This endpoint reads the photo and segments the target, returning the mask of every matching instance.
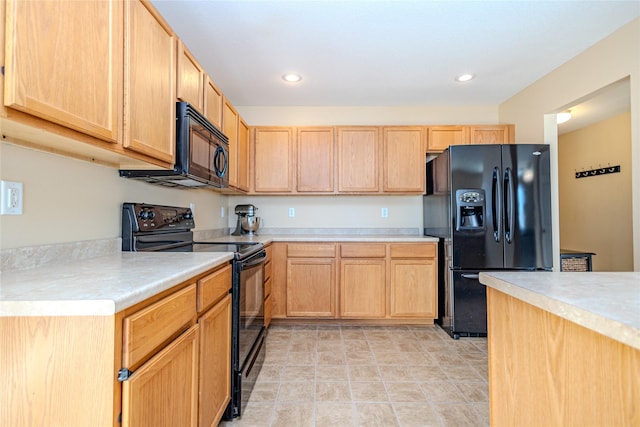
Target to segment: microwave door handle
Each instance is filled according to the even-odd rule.
[[[226,154],[224,150],[221,146],[218,146],[215,152],[213,162],[213,166],[217,176],[219,177],[223,177],[226,171],[228,166],[228,162]]]
[[[500,177],[501,175],[500,168],[496,166],[493,168],[492,185],[492,202],[491,200],[492,215],[493,235],[495,242],[501,242],[502,217],[501,194],[499,186]]]

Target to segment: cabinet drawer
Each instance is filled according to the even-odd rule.
[[[436,258],[436,243],[398,243],[396,244],[390,244],[390,250],[391,258]]]
[[[123,321],[123,367],[133,370],[143,361],[167,342],[194,319],[196,314],[196,285],[193,284],[127,317]]]
[[[318,258],[334,258],[336,254],[335,244],[303,244],[287,244],[287,253],[288,257]]]
[[[382,243],[364,244],[366,243],[355,243],[351,244],[340,244],[340,255],[344,258],[384,258],[386,255],[386,245]]]
[[[232,285],[232,269],[230,264],[198,280],[197,285],[197,311],[201,312],[205,310],[214,303],[218,301],[228,293]]]

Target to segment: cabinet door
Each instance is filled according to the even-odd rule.
[[[182,101],[189,103],[199,111],[204,113],[204,71],[196,59],[186,47],[182,41],[178,39],[177,50],[177,98]]]
[[[334,192],[334,135],[333,128],[300,128],[297,132],[297,192]]]
[[[426,162],[425,129],[420,127],[388,127],[383,129],[383,192],[413,192],[422,194],[425,190],[425,166]]]
[[[199,325],[195,325],[175,340],[133,373],[129,379],[123,382],[122,393],[122,427],[151,426],[197,426],[199,329]]]
[[[318,258],[289,258],[287,262],[287,284],[286,291],[287,309],[286,314],[290,317],[335,317],[335,260]]]
[[[293,133],[292,128],[256,128],[254,132],[253,147],[254,183],[254,191],[257,192],[275,193],[280,192],[292,192],[294,187],[294,170],[295,148]]]
[[[437,282],[437,267],[435,259],[392,259],[390,263],[391,282],[390,303],[392,317],[410,317],[433,318],[437,317],[437,296],[436,292]]]
[[[237,169],[239,161],[238,156],[239,152],[238,147],[238,114],[230,102],[226,99],[224,99],[223,112],[223,125],[222,132],[229,138],[229,163],[228,167],[229,175],[229,187],[237,187],[238,175],[238,171]]]
[[[337,129],[337,144],[338,166],[337,175],[339,192],[379,192],[379,160],[380,158],[378,127],[341,127]]]
[[[384,318],[386,310],[386,272],[384,259],[341,259],[340,288],[340,316],[344,318]]]
[[[514,135],[514,125],[485,125],[483,126],[472,126],[470,130],[471,137],[470,144],[507,144],[514,143],[513,139]]]
[[[241,190],[247,192],[249,191],[250,173],[250,163],[249,140],[249,126],[240,118],[238,123],[237,164],[237,180],[236,187]]]
[[[223,94],[217,87],[209,76],[205,75],[204,94],[204,114],[208,121],[214,125],[217,129],[222,129]]]
[[[451,145],[461,145],[469,143],[469,128],[466,126],[434,126],[428,128],[428,152],[439,152],[443,151]]]
[[[175,126],[176,116],[175,112],[176,70],[176,38],[174,32],[149,3],[139,0],[125,1],[125,27],[127,44],[125,42],[125,93],[127,97],[125,104],[124,147],[172,164],[175,164]]]
[[[119,142],[122,114],[122,82],[123,28],[122,24],[123,2],[33,1],[15,1],[6,1],[6,44],[4,77],[5,81],[4,105],[14,108],[109,142]]]
[[[231,298],[231,294],[228,295],[197,320],[200,327],[200,361],[199,390],[199,427],[217,426],[230,400],[231,386]]]

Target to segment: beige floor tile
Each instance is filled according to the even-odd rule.
[[[342,365],[346,363],[346,359],[344,351],[321,351],[323,352],[317,351],[317,365]]]
[[[348,365],[349,379],[352,381],[380,381],[381,379],[377,366],[373,365]]]
[[[372,352],[376,354],[380,353],[397,352],[399,351],[394,342],[387,338],[386,339],[376,340],[368,340],[368,344]]]
[[[281,381],[311,381],[315,380],[315,366],[287,366],[282,370],[281,375]]]
[[[306,382],[281,382],[278,397],[278,402],[313,402],[315,393],[315,383],[311,380]]]
[[[426,398],[419,384],[417,383],[385,383],[386,390],[392,402],[426,402]]]
[[[358,403],[356,405],[359,426],[381,427],[380,426],[390,427],[399,425],[391,404],[385,403]]]
[[[406,363],[402,353],[393,351],[391,352],[380,352],[374,353],[376,360],[379,365],[405,365]]]
[[[346,351],[346,358],[347,364],[352,365],[376,365],[376,359],[373,353],[369,351]]]
[[[341,332],[342,334],[342,338],[345,340],[366,340],[366,336],[364,331],[361,328],[357,327],[343,327]]]
[[[351,401],[351,396],[349,382],[347,381],[336,381],[332,382],[316,382],[316,393],[315,398],[316,402],[323,401],[342,402]]]
[[[393,406],[400,425],[403,427],[441,427],[442,425],[439,415],[436,412],[429,404],[405,403],[396,403]]]
[[[300,341],[290,341],[289,352],[312,352],[316,350],[316,340],[314,339],[309,340],[305,339]]]
[[[409,365],[424,365],[433,366],[437,364],[437,363],[428,353],[424,352],[406,352],[402,354],[402,356],[404,361]]]
[[[345,352],[345,346],[341,339],[334,340],[328,339],[320,339],[319,337],[316,348],[318,352],[327,351],[340,351]]]
[[[473,405],[467,404],[433,404],[433,408],[440,416],[444,427],[475,427],[487,425],[484,420],[474,408]]]
[[[342,339],[342,335],[340,330],[339,327],[335,329],[319,329],[318,332],[318,339],[321,340],[340,340]]]
[[[344,340],[344,345],[345,351],[350,352],[370,352],[370,348],[366,340],[362,339],[363,340]]]
[[[250,396],[249,402],[262,402],[260,403],[269,402],[275,402],[277,398],[280,382],[256,382]]]
[[[388,402],[389,398],[383,383],[381,381],[367,382],[355,382],[351,381],[351,388],[352,396],[354,401],[371,402]]]
[[[440,381],[446,381],[450,379],[446,374],[444,370],[439,367],[440,366],[434,365],[436,366],[409,366],[408,368],[412,378],[415,381],[421,382]]]
[[[407,367],[400,365],[379,365],[379,371],[383,381],[388,382],[405,382],[413,380],[413,375]]]
[[[481,403],[474,403],[473,406],[476,411],[486,426],[490,425],[490,420],[489,403],[487,402],[483,402]]]
[[[278,404],[275,409],[275,413],[271,427],[314,427],[314,405],[311,403],[294,403],[292,404]]]
[[[453,381],[480,381],[484,379],[474,368],[469,365],[457,365],[455,366],[449,366],[443,367],[443,370],[449,379]]]
[[[347,378],[347,365],[316,365],[316,380],[319,381],[344,380]]]
[[[430,382],[426,383],[422,383],[421,387],[426,397],[430,402],[439,403],[467,403],[463,395],[457,387],[452,382]]]
[[[277,365],[266,364],[261,367],[260,373],[257,380],[258,382],[263,381],[280,381],[281,373],[283,369],[283,366]]]
[[[316,361],[316,351],[306,351],[308,352],[301,351],[297,352],[291,351],[284,355],[286,362],[288,366],[295,365],[315,365]]]
[[[316,420],[315,427],[354,427],[358,426],[356,416],[355,407],[353,403],[318,402],[316,405]]]
[[[468,402],[476,403],[483,402],[488,402],[488,384],[484,382],[457,382],[453,384],[457,387]]]

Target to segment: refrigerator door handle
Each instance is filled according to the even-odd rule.
[[[472,274],[465,273],[461,274],[462,277],[468,279],[479,279],[479,273],[475,274]]]
[[[492,215],[493,235],[495,242],[501,242],[502,215],[501,198],[501,193],[499,189],[499,181],[501,174],[499,167],[495,166],[493,169],[492,186]]]
[[[514,183],[511,168],[507,167],[505,170],[504,181],[504,195],[505,217],[505,239],[508,244],[512,243],[512,231],[514,227]]]

